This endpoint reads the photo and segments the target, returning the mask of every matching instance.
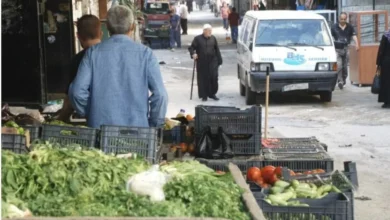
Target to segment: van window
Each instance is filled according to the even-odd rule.
[[[244,35],[243,40],[244,44],[248,44],[250,34],[252,30],[253,21],[252,20],[248,20],[246,26],[246,28],[244,30]]]
[[[332,46],[331,38],[325,21],[321,19],[300,19],[286,20],[259,20],[258,25],[255,43],[256,46],[271,46],[276,44],[279,45],[293,45],[298,46],[302,45],[325,46]]]
[[[243,41],[244,37],[244,33],[246,28],[246,26],[248,22],[247,18],[246,20],[245,18],[240,28],[239,39],[241,41]]]

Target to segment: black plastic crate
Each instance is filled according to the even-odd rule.
[[[315,138],[314,137],[312,138],[279,138],[263,139],[262,142],[262,152],[265,153],[314,153],[325,152],[327,151],[327,147],[325,144],[321,143]]]
[[[246,173],[249,167],[248,164],[249,166],[250,162],[256,163],[255,162],[261,163],[262,159],[261,157],[233,157],[235,158],[227,159],[209,159],[197,158],[198,161],[203,164],[217,171],[222,171],[226,172],[229,171],[228,165],[231,163],[236,164],[242,172]]]
[[[42,127],[42,138],[43,140],[61,144],[62,145],[78,144],[84,147],[90,148],[94,148],[98,145],[96,143],[98,133],[98,129],[72,126],[66,126],[56,125],[44,124]]]
[[[41,135],[41,126],[25,125],[26,126],[21,126],[24,130],[28,130],[30,134],[30,142],[33,142],[35,140],[40,139]]]
[[[101,126],[100,141],[100,147],[103,152],[108,153],[121,154],[132,153],[136,153],[144,157],[151,163],[156,163],[159,161],[161,154],[162,138],[159,138],[160,128],[145,128],[135,127],[113,126]]]
[[[186,126],[178,126],[174,127],[170,130],[163,130],[163,143],[167,143],[168,144],[172,143],[176,144],[184,142],[186,138]]]
[[[243,110],[234,107],[214,106],[204,106],[200,105],[195,108],[195,134],[201,134],[205,126],[211,126],[211,133],[217,133],[218,127],[222,127],[226,134],[261,134],[261,106],[253,106],[250,108]]]
[[[257,134],[253,135],[227,135],[229,138],[233,153],[238,156],[243,155],[260,155],[261,149],[260,144],[261,146],[261,136],[260,134]],[[196,135],[195,141],[196,145],[197,145],[200,140],[202,136],[200,135]]]
[[[334,161],[329,155],[325,153],[313,154],[291,154],[273,153],[271,154],[264,154],[264,159],[263,166],[271,165],[276,167],[279,166],[286,167],[292,170],[297,173],[302,173],[309,170],[322,169],[326,172],[330,172],[334,170]]]
[[[2,150],[9,150],[15,153],[21,154],[26,153],[28,153],[28,149],[26,146],[26,139],[24,135],[10,134],[2,134],[1,136],[2,146]]]
[[[278,206],[274,206],[267,203],[264,199],[266,195],[263,189],[261,192],[257,191],[252,191],[253,194],[266,219],[270,220],[289,219],[298,219],[303,220],[307,219],[330,220],[351,220],[350,213],[351,215],[350,206],[351,202],[347,196],[343,193],[330,193],[325,197],[321,199],[296,199],[301,202],[309,205],[309,207]]]

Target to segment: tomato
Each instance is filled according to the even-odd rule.
[[[262,189],[263,188],[269,188],[271,186],[269,184],[265,183],[264,183],[260,185]]]
[[[256,179],[255,182],[257,184],[261,186],[263,183],[264,185],[264,181],[262,177],[260,177]]]
[[[273,174],[274,176],[275,167],[273,166],[265,166],[267,167],[263,167],[261,170],[261,173],[263,178],[265,182],[268,182],[272,176]]]
[[[312,171],[305,171],[304,173],[305,175],[312,174]]]
[[[180,143],[180,145],[182,153],[188,152],[187,151],[187,149],[188,147],[186,143]]]
[[[316,169],[317,173],[322,174],[320,173],[325,173],[325,170],[321,169],[317,169],[317,171]]]
[[[276,167],[274,173],[279,177],[283,176],[282,175],[282,167],[280,166],[278,167]]]
[[[271,175],[268,181],[269,184],[274,185],[275,182],[279,180],[276,174],[272,174],[274,175]]]
[[[260,178],[261,176],[261,170],[259,168],[255,167],[251,167],[247,172],[247,180],[251,181],[255,181],[255,180]]]

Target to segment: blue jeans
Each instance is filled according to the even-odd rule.
[[[238,35],[238,26],[232,26],[230,27],[231,29],[231,37],[233,41],[237,41]]]
[[[170,47],[173,48],[175,47],[175,42],[177,46],[179,48],[181,48],[181,39],[180,28],[179,30],[171,29],[170,30]]]
[[[228,19],[223,19],[223,28],[227,30],[228,30]]]

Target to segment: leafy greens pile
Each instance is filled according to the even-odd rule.
[[[2,203],[14,205],[23,210],[27,207],[35,216],[130,216],[138,217],[155,216],[185,217],[183,216],[216,217],[235,219],[250,219],[240,198],[242,193],[229,174],[223,175],[216,175],[214,171],[195,161],[187,162],[178,162],[162,166],[161,170],[172,175],[172,179],[163,187],[166,195],[166,201],[154,203],[144,196],[139,196],[126,190],[126,181],[134,174],[147,170],[151,167],[142,159],[132,159],[118,158],[104,154],[98,150],[35,148],[36,149],[25,156],[2,150]],[[23,207],[13,202],[17,197],[17,201],[23,201]],[[2,217],[8,217],[5,211]]]

